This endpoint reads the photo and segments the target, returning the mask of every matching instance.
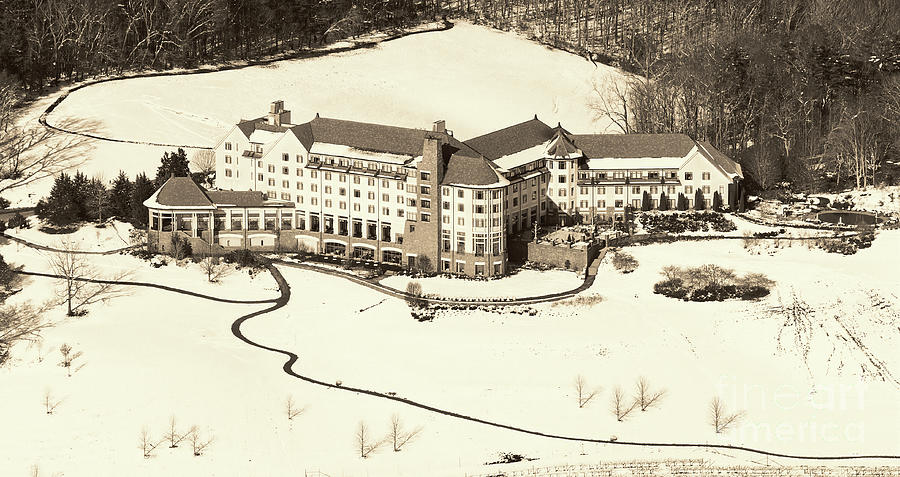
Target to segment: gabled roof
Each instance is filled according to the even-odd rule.
[[[715,148],[708,141],[697,141],[698,145],[698,151],[705,157],[715,166],[730,177],[743,177],[741,165],[739,164]]]
[[[501,185],[507,182],[495,169],[491,162],[480,156],[476,156],[466,153],[455,153],[450,158],[446,167],[442,184],[448,184],[468,186],[476,186]]]
[[[545,153],[547,157],[562,158],[577,157],[582,156],[582,151],[573,144],[566,131],[560,126],[554,129],[554,135],[547,145]]]
[[[211,208],[213,203],[207,195],[206,192],[189,177],[176,177],[172,176],[146,201],[148,202],[152,201],[156,204],[171,207],[194,207]]]
[[[491,160],[510,155],[546,142],[553,137],[554,130],[536,118],[468,140],[464,143]]]
[[[589,135],[570,135],[572,142],[583,151],[585,158],[643,158],[666,157],[685,157],[693,149],[695,142],[685,134],[591,134]]]
[[[266,195],[260,191],[231,191],[223,190],[221,191],[208,191],[207,194],[214,204],[219,207],[225,206],[248,207],[277,206],[282,205],[294,207],[292,203],[268,200]]]
[[[144,202],[145,206],[152,208],[175,208],[214,209],[220,206],[253,207],[273,206],[294,207],[293,203],[285,201],[269,200],[262,191],[207,191],[188,177],[170,177],[153,195]]]

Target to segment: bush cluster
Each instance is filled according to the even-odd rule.
[[[631,273],[638,267],[639,263],[631,254],[621,251],[616,251],[613,256],[612,263],[616,270],[624,274]]]
[[[18,212],[12,216],[6,224],[8,228],[29,228],[29,224],[26,218],[22,214]]]
[[[265,267],[265,263],[256,255],[246,249],[239,250],[235,250],[227,253],[222,258],[225,263],[234,264],[239,268],[246,267],[254,269],[263,268]]]
[[[662,273],[666,278],[654,285],[654,293],[673,298],[689,301],[701,302],[718,301],[735,298],[743,300],[754,300],[768,295],[774,282],[762,274],[750,273],[738,278],[733,270],[713,265],[704,265],[697,267],[689,267],[683,268],[670,266],[663,269]]]
[[[710,230],[721,232],[727,232],[737,230],[736,225],[729,219],[720,213],[708,211],[702,212],[690,212],[674,214],[640,214],[640,220],[645,230],[650,234],[659,233],[679,234],[687,232],[704,232]]]
[[[762,232],[755,232],[751,235],[755,238],[773,238],[781,234],[785,234],[785,228],[780,228],[782,229],[777,230]]]
[[[831,253],[839,253],[845,255],[853,255],[860,249],[870,248],[875,237],[873,232],[867,232],[847,238],[827,238],[816,241],[816,245],[821,249]]]

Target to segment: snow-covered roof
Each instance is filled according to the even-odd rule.
[[[263,144],[267,144],[273,142],[277,140],[283,136],[283,132],[270,131],[261,129],[256,129],[251,133],[249,137],[249,141],[253,143]]]
[[[310,153],[344,157],[363,160],[371,160],[395,164],[403,164],[415,157],[411,155],[382,152],[367,150],[345,145],[315,142],[312,145]]]
[[[607,158],[587,159],[588,170],[617,170],[640,169],[678,169],[685,161],[685,157],[648,157],[642,158],[630,157],[624,158],[618,157],[605,157]]]
[[[526,164],[536,160],[543,159],[545,151],[545,144],[539,144],[527,149],[504,156],[498,158],[493,161],[496,166],[507,171]]]

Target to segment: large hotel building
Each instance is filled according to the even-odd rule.
[[[165,252],[173,232],[192,239],[195,251],[204,246],[215,252],[244,248],[255,250],[305,250],[475,276],[506,274],[508,238],[539,223],[565,225],[624,215],[626,206],[641,209],[645,193],[650,195],[652,207],[674,209],[679,194],[683,194],[692,208],[701,196],[707,209],[716,193],[723,204],[733,206],[739,198],[742,176],[740,166],[707,143],[679,134],[572,134],[559,125],[552,128],[536,118],[466,141],[458,140],[442,121],[436,121],[429,131],[318,117],[301,124],[294,124],[282,101],[275,101],[264,117],[239,122],[215,147],[217,190],[205,190],[186,178],[171,178],[146,203],[150,212],[150,247]]]

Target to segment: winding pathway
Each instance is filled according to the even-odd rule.
[[[273,304],[268,307],[239,317],[231,325],[232,334],[243,342],[253,347],[282,355],[287,358],[282,368],[285,374],[308,383],[332,389],[355,393],[392,401],[434,413],[496,428],[517,432],[534,436],[568,441],[614,445],[659,448],[684,448],[740,451],[760,455],[808,461],[838,461],[872,459],[900,460],[900,455],[877,454],[867,455],[802,455],[783,453],[748,447],[723,444],[626,441],[574,436],[550,433],[489,420],[434,406],[421,402],[368,389],[339,385],[296,372],[292,368],[299,359],[298,355],[291,351],[273,347],[251,340],[241,330],[242,325],[252,319],[280,309],[289,303],[291,296],[291,287],[273,263],[268,263],[267,268],[279,286],[280,294],[278,298],[257,300],[233,300],[216,297],[168,286],[145,282],[90,280],[85,281],[154,288],[218,302],[240,304]],[[52,278],[62,278],[58,275],[20,270],[19,274]],[[320,268],[306,266],[312,270],[322,272]],[[364,281],[350,280],[365,285]]]

